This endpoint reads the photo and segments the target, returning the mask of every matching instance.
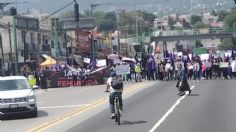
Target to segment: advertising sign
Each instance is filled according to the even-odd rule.
[[[39,20],[35,18],[27,17],[20,16],[16,16],[16,27],[19,29],[35,30],[37,30],[39,29]]]
[[[72,19],[68,20],[62,20],[61,19],[60,24],[62,28],[62,30],[68,30],[68,31],[77,29],[90,30],[94,28],[95,28],[95,23],[96,25],[95,19],[81,19],[78,21],[76,21]]]
[[[90,52],[90,46],[89,35],[90,33],[89,32],[81,31],[77,31],[76,34],[76,42],[77,42],[76,46],[79,50],[81,52],[86,52],[86,53]]]

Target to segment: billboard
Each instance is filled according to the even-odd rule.
[[[39,20],[37,18],[25,17],[21,16],[17,16],[15,17],[16,21],[16,27],[19,29],[35,30],[38,30],[39,28]]]
[[[94,28],[95,28],[96,24],[95,19],[81,19],[78,21],[72,20],[74,19],[71,19],[67,20],[61,20],[60,23],[62,30],[69,30],[67,31],[79,29],[86,30],[90,30]]]
[[[90,52],[90,41],[89,37],[90,33],[85,31],[76,31],[76,44],[77,42],[76,46],[79,50],[81,52],[86,52],[86,53]]]

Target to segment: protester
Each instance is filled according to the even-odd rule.
[[[185,91],[186,91],[190,92],[188,93],[191,94],[191,90],[188,83],[187,78],[187,74],[185,69],[181,67],[183,66],[182,65],[181,63],[179,68],[181,71],[181,81],[179,85],[179,89],[180,93],[179,95],[181,96],[185,95]]]
[[[142,82],[141,70],[140,63],[137,63],[137,65],[135,65],[135,67],[136,79],[135,77],[136,82]]]

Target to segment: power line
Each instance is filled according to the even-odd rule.
[[[68,7],[77,1],[75,0],[73,0],[73,1],[61,8],[57,10],[43,19],[36,23],[30,27],[28,28],[31,28],[35,26],[41,22],[47,19],[56,14],[62,10]]]

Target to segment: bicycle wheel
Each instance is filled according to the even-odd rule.
[[[120,110],[119,105],[119,99],[117,96],[114,101],[115,113],[115,120],[118,124],[119,126],[120,124],[120,113],[119,108]]]
[[[118,113],[117,116],[117,122],[119,126],[120,124],[120,113]]]

